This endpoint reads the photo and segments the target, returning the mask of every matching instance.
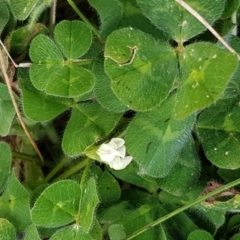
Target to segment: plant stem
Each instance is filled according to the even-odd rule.
[[[53,0],[51,7],[50,14],[49,20],[50,18],[49,24],[49,28],[51,36],[53,37],[53,34],[54,26],[56,22],[56,14],[57,0]]]
[[[235,25],[233,29],[232,30],[232,35],[237,36],[238,32],[237,31],[237,10],[232,14],[231,19],[233,24]]]
[[[67,0],[69,4],[78,15],[89,27],[98,38],[100,39],[100,35],[98,31],[93,25],[83,14],[78,8],[72,0]]]
[[[43,182],[46,183],[48,183],[51,178],[52,180],[52,178],[65,164],[68,160],[69,159],[66,155],[52,170],[45,178]]]
[[[80,183],[80,188],[83,189],[85,182],[87,176],[91,165],[92,161],[91,159],[88,159],[88,161],[82,175]]]
[[[198,198],[192,202],[179,208],[168,214],[145,226],[137,231],[128,236],[125,240],[129,240],[132,239],[146,231],[150,228],[151,228],[159,224],[176,215],[186,210],[195,205],[204,201],[209,198],[222,192],[225,190],[229,189],[240,184],[240,178],[227,184],[209,193],[204,196]]]
[[[53,183],[59,180],[64,179],[70,176],[86,166],[88,162],[88,159],[85,159],[78,164],[71,168],[67,171],[60,175],[56,178],[51,181],[51,183]]]
[[[34,156],[27,154],[19,152],[12,151],[12,156],[13,158],[17,158],[22,160],[31,162],[35,162],[39,164],[41,164],[41,160],[35,156]]]

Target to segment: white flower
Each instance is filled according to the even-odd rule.
[[[97,151],[97,153],[100,157],[102,161],[106,163],[112,168],[116,170],[120,170],[125,168],[132,160],[132,157],[130,156],[125,157],[126,153],[126,148],[124,144],[125,142],[123,139],[119,138],[113,138],[109,143],[105,144],[105,143],[101,145]]]

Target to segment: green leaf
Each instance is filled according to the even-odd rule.
[[[112,222],[116,222],[115,221],[120,219],[125,216],[126,216],[131,212],[130,207],[131,209],[131,205],[126,201],[122,201],[118,203],[110,206],[109,208],[105,209],[102,210],[99,215],[99,219],[101,224]]]
[[[33,38],[37,35],[41,33],[44,34],[48,33],[48,31],[47,27],[42,24],[38,23],[34,25],[32,30],[30,31],[29,32],[29,27],[28,25],[17,29],[12,32],[11,33],[7,39],[6,44],[8,47],[11,57],[15,57],[19,58],[22,54],[22,57],[26,55],[28,50],[28,47]]]
[[[191,14],[186,10],[181,7],[175,0],[151,0],[147,1],[143,0],[137,0],[137,2],[141,8],[143,13],[146,17],[150,19],[154,25],[172,37],[177,42],[181,43],[186,41],[205,30],[205,26],[204,26]],[[210,24],[211,24],[219,18],[220,18],[225,6],[225,0],[221,0],[217,2],[210,0],[188,0],[187,3],[195,10]]]
[[[28,72],[21,69],[18,73],[18,75],[21,80],[20,85],[22,92],[22,96],[23,110],[25,115],[29,118],[36,121],[46,121],[50,120],[54,118],[63,112],[68,109],[71,102],[71,100],[57,97],[48,96],[40,91],[33,87],[32,83],[30,81]]]
[[[1,34],[6,24],[8,23],[10,15],[9,12],[8,8],[5,3],[1,2],[0,3],[0,34]]]
[[[113,91],[120,101],[124,103],[128,107],[140,111],[150,110],[158,105],[168,96],[169,92],[172,87],[174,79],[177,73],[177,63],[174,50],[167,44],[162,42],[158,42],[152,37],[138,30],[135,30],[131,28],[125,28],[113,32],[109,36],[106,43],[105,58],[105,70],[111,80],[111,86]]]
[[[240,123],[239,119],[240,119],[239,105],[240,97],[236,98],[220,100],[215,104],[204,110],[200,116],[196,126],[197,128],[197,134],[200,141],[203,147],[205,154],[210,161],[215,165],[221,168],[234,169],[240,168],[240,160],[238,157],[240,153],[240,132],[239,134]]]
[[[240,174],[240,168],[232,170],[230,169],[225,169],[219,168],[217,171],[218,175],[223,179],[225,180],[223,181],[229,182],[233,181],[239,178]]]
[[[171,226],[171,232],[175,240],[176,239],[187,239],[187,236],[193,231],[198,229],[197,225],[193,222],[191,218],[184,212],[181,212],[179,213],[173,217],[169,218],[166,222],[166,227],[169,226]],[[159,206],[159,211],[161,215],[161,216],[165,216],[177,209],[178,207],[173,205],[168,203],[164,203]],[[199,240],[204,240],[200,238]],[[183,225],[181,224],[184,223]]]
[[[36,240],[40,240],[40,239],[36,226],[33,224],[31,224],[25,231],[25,233],[24,240],[34,240],[32,239]]]
[[[99,15],[101,20],[101,37],[104,41],[108,35],[114,30],[116,29],[120,20],[122,16],[123,10],[123,5],[122,1],[116,0],[88,0],[89,4],[94,8],[95,8]]]
[[[56,26],[56,41],[60,48],[60,49],[56,45],[51,39],[43,35],[38,35],[32,42],[29,54],[33,63],[30,68],[30,78],[34,86],[39,90],[51,95],[65,97],[78,97],[88,92],[93,88],[94,82],[94,78],[91,72],[85,68],[81,67],[81,65],[84,60],[80,60],[72,59],[72,57],[79,57],[87,51],[91,43],[91,33],[89,33],[88,27],[77,21],[71,22],[67,21],[63,21]],[[79,33],[82,39],[86,39],[85,43],[83,40],[82,47],[77,48],[79,41]],[[70,58],[64,60],[60,50],[61,49],[64,55]],[[76,30],[76,34],[71,32]]]
[[[118,28],[122,28],[131,26],[132,28],[137,29],[138,29],[153,36],[160,41],[167,41],[170,39],[169,38],[166,33],[165,33],[154,26],[147,17],[144,16],[141,10],[136,1],[137,0],[133,0],[129,1],[124,1],[124,12]]]
[[[169,204],[178,205],[185,205],[190,203],[195,200],[195,199],[199,197],[199,196],[202,192],[204,190],[204,186],[200,185],[195,186],[191,191],[181,196],[176,196],[166,192],[167,191],[160,191],[159,195],[158,193],[158,197],[160,201],[160,202]]]
[[[36,37],[33,40],[30,47],[30,52],[29,52],[32,62],[41,65],[45,61],[46,65],[48,62],[49,66],[50,67],[52,66],[49,64],[53,63],[58,64],[56,63],[62,64],[63,61],[63,57],[59,49],[56,45],[51,39],[46,36],[42,34],[41,34]]]
[[[116,224],[123,225],[124,227],[124,232],[128,235],[136,231],[150,223],[154,221],[157,209],[158,203],[157,199],[148,204],[144,204],[135,210],[127,214],[123,214],[125,215],[114,223]],[[149,228],[148,230],[137,237],[135,237],[136,240],[149,239],[154,239],[155,237],[156,231],[155,233],[155,228]]]
[[[14,108],[6,85],[2,83],[0,83],[0,123],[1,121],[0,128],[0,134],[1,136],[5,136],[8,135],[9,132],[12,124],[13,119],[15,115],[15,110]]]
[[[89,233],[94,240],[102,240],[103,233],[102,232],[102,228],[100,224],[97,220],[96,217],[94,217],[92,225],[90,230]]]
[[[152,179],[148,181],[147,177],[146,180],[142,175],[138,174],[137,170],[133,167],[133,164],[129,164],[128,166],[120,171],[112,169],[110,169],[111,173],[119,179],[124,180],[122,181],[127,182],[135,185],[145,189],[150,192],[156,192],[158,188],[157,182],[152,180]]]
[[[90,48],[92,40],[92,35],[91,31],[88,26],[84,23],[77,20],[71,21],[63,20],[65,21],[62,21],[58,24],[57,25],[54,30],[54,39],[66,58],[70,60],[76,59],[80,57]],[[79,36],[81,36],[81,43],[79,40]]]
[[[98,179],[98,190],[100,202],[103,204],[104,203],[111,203],[116,201],[119,200],[119,199],[121,195],[121,190],[118,181],[108,172],[103,172]]]
[[[141,174],[145,174],[154,177],[163,177],[167,176],[173,166],[176,162],[179,156],[181,150],[189,138],[195,119],[195,115],[191,115],[183,120],[178,120],[174,118],[173,110],[175,103],[175,96],[173,95],[165,101],[157,108],[149,112],[143,113],[138,113],[136,117],[132,121],[129,126],[125,137],[127,149],[129,153],[139,165]]]
[[[208,240],[214,240],[214,239],[211,234],[203,230],[196,230],[191,233],[189,235],[187,239],[188,240],[197,240],[201,239]]]
[[[38,226],[45,227],[56,227],[63,226],[75,220],[78,216],[78,210],[80,195],[81,193],[79,185],[75,182],[71,180],[64,180],[55,183],[45,189],[35,203],[32,210],[32,219],[34,223]]]
[[[172,194],[180,196],[181,195],[185,194],[191,190],[195,185],[198,178],[200,174],[200,168],[199,159],[192,139],[189,139],[188,143],[184,146],[178,159],[176,163],[171,170],[167,177],[158,179],[158,184],[161,189]]]
[[[3,218],[0,218],[0,232],[1,240],[12,240],[16,239],[16,232],[14,226],[13,227],[12,223],[7,220]]]
[[[231,240],[240,240],[240,234],[235,234],[234,236],[229,239]]]
[[[235,97],[239,95],[240,95],[240,66],[238,63],[238,67],[237,69],[230,80],[227,86],[223,95],[221,98],[230,98]],[[235,36],[232,35],[229,41],[230,46],[239,54],[240,54],[240,41],[239,37]],[[221,46],[220,43],[219,45]]]
[[[240,95],[240,66],[239,64],[237,69],[230,80],[226,88],[225,89],[224,93],[221,97],[221,99],[231,98],[236,97],[239,95]]]
[[[4,192],[0,198],[0,209],[1,217],[8,219],[14,226],[15,227],[17,231],[22,231],[28,226],[31,224],[30,213],[30,202],[29,195],[25,188],[22,185],[17,179],[14,173],[13,171],[9,179],[8,184]]]
[[[240,4],[239,0],[226,0],[225,7],[224,11],[222,15],[222,18],[227,18],[232,16],[233,13],[234,15],[235,10],[236,12]]]
[[[218,196],[208,199],[208,201],[203,202],[193,207],[194,210],[195,208],[196,213],[203,217],[206,220],[214,224],[215,228],[218,228],[223,225],[226,220],[225,219],[227,212],[233,212],[231,213],[237,212],[239,211],[240,203],[240,195],[236,193],[234,189],[228,189]],[[221,199],[221,196],[229,200],[224,201],[224,199]],[[219,199],[221,201],[218,201],[218,197]]]
[[[233,231],[237,229],[238,227],[239,229],[240,223],[240,215],[233,215],[229,220],[227,224],[227,232]]]
[[[11,163],[12,157],[11,150],[8,144],[4,142],[0,142],[0,160],[1,164],[0,173],[1,178],[0,179],[0,193],[3,191],[9,177],[11,168]]]
[[[206,107],[218,100],[223,93],[231,77],[237,68],[238,61],[236,55],[219,48],[210,43],[197,43],[186,46],[180,60],[180,68],[181,80],[177,95],[176,108],[176,114],[177,118],[183,118],[196,111]]]
[[[65,153],[71,156],[75,156],[80,154],[89,146],[93,144],[98,141],[102,138],[107,136],[113,129],[119,120],[121,116],[121,114],[111,113],[102,108],[98,103],[84,104],[78,105],[77,109],[73,109],[71,117],[64,133],[62,144],[63,149]]]
[[[108,233],[109,235],[111,240],[121,240],[126,238],[126,233],[124,231],[124,226],[123,226],[119,224],[115,224],[111,225],[108,229]]]
[[[101,62],[94,62],[93,71],[95,78],[95,82],[94,91],[96,95],[97,101],[105,108],[109,111],[114,112],[123,112],[127,110],[128,109],[114,94],[111,88],[111,81],[107,74],[105,73],[104,68]]]
[[[77,240],[81,239],[82,240],[94,240],[89,234],[84,232],[81,227],[82,226],[80,226],[76,224],[69,226],[61,229],[51,236],[50,240],[67,240],[65,239]]]
[[[79,208],[80,222],[81,229],[85,232],[89,232],[93,223],[94,219],[94,215],[96,207],[99,202],[99,201],[96,184],[94,178],[90,178],[86,184],[86,185],[82,191]]]
[[[38,0],[10,0],[10,5],[13,15],[19,20],[25,20],[29,15],[38,2]]]

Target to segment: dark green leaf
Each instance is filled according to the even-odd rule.
[[[133,164],[129,164],[128,166],[120,171],[112,169],[111,170],[112,173],[118,178],[124,181],[135,185],[145,189],[150,192],[154,192],[157,191],[158,187],[156,180],[155,181],[151,179],[151,180],[148,181],[148,179],[143,177],[139,172],[139,175],[137,171],[133,166]]]
[[[239,156],[240,152],[240,136],[239,132],[240,124],[240,114],[239,107],[240,97],[236,98],[220,100],[215,104],[203,111],[197,123],[197,134],[202,145],[204,149],[204,152],[209,160],[215,165],[221,168],[234,169],[240,168],[240,159],[236,156]]]
[[[183,118],[196,111],[206,107],[218,100],[223,93],[230,79],[236,70],[238,65],[237,56],[234,54],[221,49],[209,43],[196,43],[187,46],[181,56],[180,63],[180,68],[181,80],[177,96],[176,107],[176,114],[177,118]]]
[[[182,150],[180,155],[176,163],[170,172],[167,177],[158,179],[158,183],[160,188],[172,194],[177,195],[182,195],[188,193],[195,185],[198,178],[200,174],[200,165],[198,156],[193,142],[190,138],[187,144],[186,144]]]
[[[225,7],[225,9],[222,15],[222,18],[227,18],[231,17],[235,10],[236,12],[238,8],[240,3],[239,0],[226,0]]]
[[[27,117],[36,121],[45,121],[50,120],[54,118],[63,112],[68,109],[71,102],[71,100],[57,97],[48,96],[42,92],[33,87],[31,82],[30,81],[28,72],[22,72],[23,73],[19,75],[19,76],[21,80],[20,84],[22,92],[23,110],[25,114]]]
[[[92,7],[96,9],[100,17],[101,21],[101,36],[104,41],[108,35],[114,30],[116,29],[120,20],[122,16],[123,10],[123,5],[122,1],[116,0],[88,0],[88,1]]]
[[[109,111],[114,112],[123,112],[127,110],[128,109],[114,94],[111,88],[111,81],[109,77],[107,75],[104,70],[103,64],[100,62],[95,62],[94,66],[93,67],[93,71],[95,78],[95,83],[94,90],[97,99],[100,104]]]
[[[0,35],[3,30],[5,26],[8,22],[10,16],[8,8],[5,3],[1,2],[0,3]]]
[[[12,157],[11,150],[8,144],[4,142],[0,142],[0,163],[1,161],[0,174],[1,178],[0,179],[0,192],[3,192],[5,186],[9,177],[11,168],[11,163]]]
[[[29,15],[38,2],[38,0],[10,0],[10,4],[13,15],[19,20],[25,20]]]
[[[189,235],[187,239],[188,240],[197,240],[201,239],[204,240],[202,239],[207,240],[214,240],[214,239],[211,234],[203,230],[196,230],[191,233]]]
[[[42,193],[35,203],[32,212],[32,219],[34,223],[38,226],[45,227],[56,227],[63,226],[74,221],[78,216],[78,210],[81,191],[79,186],[76,182],[69,180],[64,180],[55,183],[46,188]]]
[[[240,240],[240,234],[235,234],[234,236],[229,239],[231,240]]]
[[[138,30],[135,30],[131,28],[125,28],[115,31],[109,35],[106,45],[105,56],[105,69],[111,81],[112,90],[119,99],[122,102],[129,108],[140,111],[152,109],[158,105],[168,96],[169,92],[172,87],[174,79],[177,73],[177,63],[174,50],[168,45],[162,42],[158,42],[152,37]]]
[[[119,120],[121,116],[121,114],[111,113],[102,108],[98,103],[93,103],[89,104],[83,104],[79,105],[77,109],[73,109],[71,117],[64,133],[62,145],[63,149],[67,154],[71,156],[75,156],[80,154],[88,147],[101,139],[109,134],[115,126]]]
[[[232,170],[230,169],[225,169],[219,168],[217,172],[223,180],[224,179],[226,182],[230,182],[235,180],[239,178],[240,174],[240,168]]]
[[[0,128],[0,134],[1,136],[5,136],[8,135],[9,132],[12,124],[13,119],[15,115],[15,110],[14,108],[6,85],[2,83],[0,83],[0,123],[1,121]]]
[[[239,228],[240,226],[240,215],[235,215],[231,217],[228,222],[227,226],[227,230],[228,232],[233,231]]]
[[[98,188],[99,198],[101,203],[111,203],[116,201],[120,198],[121,194],[121,190],[119,184],[115,178],[108,172],[103,172],[98,179]]]
[[[33,63],[30,68],[30,78],[34,86],[39,90],[51,95],[65,97],[77,97],[87,93],[93,88],[94,82],[94,78],[91,72],[85,68],[79,66],[83,60],[75,61],[71,58],[79,57],[87,51],[91,43],[91,33],[87,26],[78,21],[71,22],[69,21],[60,22],[56,27],[56,41],[63,52],[65,56],[69,58],[65,61],[59,49],[51,39],[43,35],[36,36],[32,42],[30,49],[30,56]],[[81,37],[86,40],[79,49],[78,45],[79,41],[78,34],[82,34]],[[71,34],[73,30],[75,34]]]
[[[99,200],[96,185],[94,178],[90,178],[92,179],[89,179],[86,185],[82,191],[82,193],[79,207],[80,221],[81,229],[85,232],[89,232],[94,221],[94,212],[95,214],[96,207],[99,202]]]
[[[65,21],[62,21],[58,24],[57,25],[54,30],[54,37],[56,42],[66,58],[70,60],[76,59],[82,56],[89,48],[91,44],[92,40],[92,35],[91,31],[88,26],[84,23],[77,20],[71,21],[63,20]],[[78,39],[80,35],[81,39]]]
[[[11,33],[8,38],[6,42],[6,45],[9,46],[9,51],[12,57],[18,57],[18,59],[21,55],[25,56],[27,54],[28,46],[32,40],[35,36],[41,33],[44,34],[48,33],[48,29],[42,24],[38,23],[34,25],[32,30],[30,32],[29,29],[29,25],[19,28]]]
[[[168,34],[176,41],[180,43],[184,42],[189,39],[205,30],[205,26],[204,26],[191,14],[186,10],[181,7],[175,0],[147,0],[149,1],[141,0],[137,0],[137,2],[141,8],[145,16],[149,18],[152,22],[157,27]],[[211,24],[220,17],[224,9],[225,0],[211,1],[213,0],[188,0],[187,3],[201,15],[207,22]]]
[[[13,224],[17,231],[22,231],[28,226],[31,224],[30,213],[30,200],[29,195],[25,188],[22,185],[17,179],[14,173],[13,171],[9,179],[8,184],[4,192],[0,198],[0,209],[1,217],[5,218],[8,220]]]
[[[194,114],[182,120],[178,120],[174,118],[173,110],[175,103],[175,94],[165,101],[157,108],[149,112],[143,113],[138,113],[129,126],[126,135],[126,142],[127,150],[129,153],[139,165],[140,169],[140,174],[153,176],[154,177],[164,177],[168,175],[172,167],[177,161],[181,150],[189,138],[195,119]]]

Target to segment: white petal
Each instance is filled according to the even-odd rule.
[[[120,156],[120,153],[111,147],[106,144],[102,144],[99,149],[98,149],[96,153],[100,156],[101,160],[107,162],[113,161],[116,156]]]
[[[114,158],[114,160],[110,163],[109,164],[110,167],[116,170],[121,170],[125,168],[132,160],[132,156],[127,156],[129,157],[122,158],[118,157]]]
[[[132,162],[133,157],[132,156],[128,156],[122,159],[122,160],[124,167],[125,168],[129,163],[130,165],[131,160]]]
[[[126,149],[125,145],[122,146],[117,149],[118,153],[119,151],[120,157],[124,158],[126,154]]]
[[[121,138],[112,138],[110,142],[108,143],[110,144],[114,144],[114,145],[118,147],[116,148],[118,148],[124,145],[125,141]]]
[[[117,150],[118,147],[114,141],[110,141],[110,142],[106,144],[111,147],[116,150]]]

